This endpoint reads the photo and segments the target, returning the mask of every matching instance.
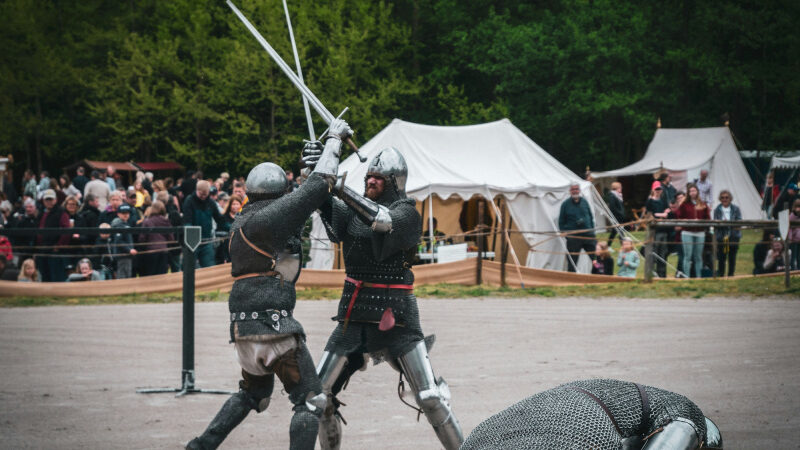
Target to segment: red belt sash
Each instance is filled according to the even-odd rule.
[[[344,321],[343,332],[346,331],[355,301],[362,287],[373,288],[385,288],[394,289],[413,290],[413,285],[401,284],[384,284],[367,282],[349,277],[346,277],[345,280],[356,286],[351,296]],[[394,327],[395,321],[391,308],[386,308],[379,324],[379,330],[386,331]]]

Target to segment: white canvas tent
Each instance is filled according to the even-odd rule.
[[[772,156],[771,163],[770,170],[778,168],[784,169],[791,168],[800,168],[800,155],[796,156],[790,157],[784,157]]]
[[[629,176],[654,173],[662,168],[674,173],[673,179],[687,180],[696,178],[695,174],[702,168],[709,169],[709,177],[713,185],[713,196],[715,204],[719,193],[723,189],[728,189],[733,195],[734,201],[741,209],[744,220],[762,219],[761,199],[746,170],[737,149],[730,131],[726,126],[713,128],[679,129],[658,129],[644,156],[640,161],[620,169],[604,172],[593,173],[594,178]]]
[[[520,131],[507,118],[495,122],[468,126],[430,126],[395,119],[389,125],[361,147],[361,153],[370,158],[382,149],[395,146],[404,156],[409,168],[406,190],[409,197],[421,201],[431,198],[425,209],[432,209],[432,215],[439,220],[440,229],[449,232],[442,224],[448,222],[457,224],[461,203],[476,195],[491,200],[500,195],[505,198],[516,230],[522,231],[556,231],[560,204],[567,198],[570,183],[580,183],[584,197],[589,199],[594,211],[602,211],[606,207],[590,182],[582,180]],[[548,239],[551,236],[529,233],[511,238],[521,263],[534,268],[565,270],[564,239]],[[340,164],[339,175],[347,172],[346,184],[358,192],[363,192],[367,163],[360,163],[354,154]],[[536,252],[525,254],[530,246],[536,246]],[[423,211],[426,220],[431,216],[431,211]]]

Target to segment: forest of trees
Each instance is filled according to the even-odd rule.
[[[800,2],[775,0],[621,2],[608,0],[476,1],[440,0],[328,0],[323,2],[288,0],[306,82],[334,114],[349,106],[347,119],[356,132],[355,141],[363,143],[396,117],[413,122],[450,125],[475,123],[507,118],[568,167],[580,173],[587,164],[597,170],[613,169],[642,157],[660,116],[664,128],[720,126],[728,119],[740,146],[747,149],[784,150],[800,148]],[[93,0],[2,0],[0,14],[0,154],[14,154],[14,168],[55,171],[79,159],[154,161],[171,160],[214,174],[224,170],[241,176],[255,163],[270,159],[288,167],[297,160],[307,129],[300,95],[221,0],[117,1]],[[236,4],[292,66],[293,61],[281,0],[237,0]],[[325,126],[315,115],[318,133]]]

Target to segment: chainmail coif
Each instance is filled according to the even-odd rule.
[[[529,397],[492,416],[477,426],[462,445],[461,450],[512,449],[621,449],[625,438],[637,435],[646,436],[676,418],[690,419],[698,436],[702,442],[706,432],[704,415],[696,405],[684,396],[654,387],[644,386],[649,402],[650,414],[646,421],[642,420],[642,400],[636,385],[629,382],[607,379],[597,379],[571,382]],[[581,389],[594,395],[604,403],[616,421],[620,432],[599,404]]]

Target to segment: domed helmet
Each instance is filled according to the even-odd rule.
[[[256,166],[250,171],[246,180],[246,193],[251,200],[270,199],[277,198],[283,195],[288,189],[288,181],[286,177],[285,172],[280,166],[270,162],[265,162]]]
[[[397,148],[390,147],[380,151],[370,162],[367,171],[367,178],[371,175],[382,177],[387,183],[391,183],[398,196],[405,197],[405,189],[408,172],[408,168],[404,158]]]

